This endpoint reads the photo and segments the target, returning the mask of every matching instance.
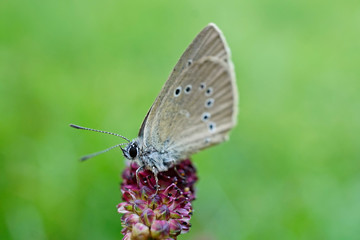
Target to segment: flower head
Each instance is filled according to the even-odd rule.
[[[192,214],[192,207],[191,203],[195,198],[194,184],[197,180],[196,171],[190,160],[184,160],[174,168],[174,166],[167,171],[159,173],[158,178],[159,188],[157,192],[155,179],[153,174],[150,170],[140,171],[138,175],[139,179],[139,186],[137,183],[136,176],[137,164],[133,162],[125,169],[122,175],[123,181],[121,185],[122,197],[124,201],[117,206],[118,212],[124,214],[121,219],[123,228],[124,239],[176,239],[179,234],[188,232],[191,225],[189,222]]]

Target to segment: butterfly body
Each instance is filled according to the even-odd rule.
[[[122,148],[123,154],[128,160],[134,161],[141,167],[150,170],[155,174],[159,172],[167,171],[170,168],[175,165],[183,159],[179,153],[180,152],[166,150],[165,148],[158,149],[153,146],[144,146],[143,142],[141,138],[136,138],[129,143],[125,148]]]

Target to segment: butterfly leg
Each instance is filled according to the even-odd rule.
[[[156,195],[157,195],[159,188],[160,190],[160,185],[158,183],[158,175],[157,177],[158,173],[158,171],[154,166],[152,170],[152,171],[154,174],[156,185],[155,184],[156,190],[155,196]]]
[[[181,174],[178,170],[176,164],[174,167],[174,171],[177,173],[180,178],[185,179],[186,179],[184,176],[184,174]]]
[[[140,188],[140,185],[139,172],[143,170],[144,168],[144,166],[139,167],[136,171],[136,176],[137,184]]]

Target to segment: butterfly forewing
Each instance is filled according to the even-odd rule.
[[[228,48],[222,33],[216,25],[211,23],[203,29],[196,37],[188,47],[183,54],[175,66],[168,80],[176,78],[190,65],[194,62],[202,58],[207,56],[211,56],[216,57],[225,61],[230,58],[230,52]]]
[[[205,29],[200,32],[184,53],[175,67],[168,80],[165,84],[146,117],[141,127],[139,135],[143,142],[144,146],[151,146],[160,151],[172,152],[177,153],[177,156],[186,157],[202,149],[221,142],[225,140],[228,132],[235,124],[237,104],[237,91],[235,83],[235,79],[229,51],[224,38],[219,29],[213,24],[209,24]]]
[[[229,61],[230,57],[230,51],[227,45],[224,37],[219,28],[214,24],[210,23],[198,34],[182,55],[175,66],[168,79],[154,103],[153,106],[161,102],[163,97],[167,94],[175,80],[179,77],[180,74],[195,62],[204,57],[211,56],[216,57],[225,61]]]

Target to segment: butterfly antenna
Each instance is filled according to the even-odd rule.
[[[71,127],[78,129],[87,130],[97,132],[104,133],[120,137],[129,142],[130,142],[130,140],[123,136],[118,134],[105,131],[93,129],[80,126],[74,124],[70,124],[70,128]]]
[[[94,153],[81,157],[81,159],[79,160],[84,161],[88,159],[96,156],[109,151],[112,149],[122,145],[128,144],[126,143],[120,143],[122,144],[118,144],[114,146],[113,146],[101,151]]]

